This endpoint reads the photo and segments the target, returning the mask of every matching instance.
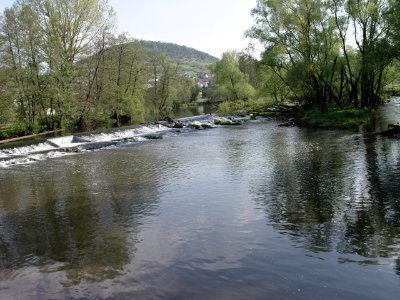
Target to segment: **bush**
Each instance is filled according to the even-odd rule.
[[[18,137],[26,135],[32,133],[32,131],[28,130],[26,127],[26,126],[18,124],[19,125],[14,125],[0,130],[0,138],[1,140]]]
[[[362,124],[367,124],[371,122],[373,115],[374,111],[365,109],[333,109],[327,112],[322,112],[318,110],[313,110],[306,112],[300,121],[301,125],[323,128],[332,129],[336,128],[341,129],[348,129],[353,128]]]
[[[239,101],[229,102],[224,102],[218,105],[218,113],[222,116],[224,116],[236,113],[241,113],[245,112],[245,102],[242,100],[237,100]]]
[[[273,100],[266,98],[259,98],[257,99],[250,99],[247,101],[240,100],[232,102],[224,102],[218,105],[218,113],[222,116],[238,113],[242,113],[247,114],[253,113],[257,115],[262,115],[265,110],[273,104]],[[277,114],[272,114],[275,115]]]

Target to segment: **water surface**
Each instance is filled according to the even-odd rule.
[[[324,131],[277,127],[276,122],[249,122],[239,127],[221,127],[209,130],[168,134],[164,139],[137,144],[120,145],[97,151],[90,151],[0,170],[0,299],[322,299],[397,299],[400,291],[400,140],[377,136],[339,131]]]

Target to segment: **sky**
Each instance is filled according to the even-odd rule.
[[[114,9],[117,15],[117,32],[125,32],[134,38],[174,43],[194,48],[220,58],[223,52],[231,50],[243,50],[251,40],[244,38],[244,32],[254,24],[249,11],[256,6],[256,0],[140,0],[107,0]],[[0,0],[0,11],[3,12],[5,7],[10,7],[15,0]]]

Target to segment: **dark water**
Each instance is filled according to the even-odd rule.
[[[319,131],[295,128],[281,128],[271,121],[172,135],[160,140],[134,145],[78,154],[0,170],[0,299],[316,299],[399,299],[400,289],[400,140],[340,131]]]

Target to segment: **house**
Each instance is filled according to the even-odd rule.
[[[197,79],[196,82],[197,85],[202,88],[204,87],[208,87],[209,83],[209,81],[205,79]]]

